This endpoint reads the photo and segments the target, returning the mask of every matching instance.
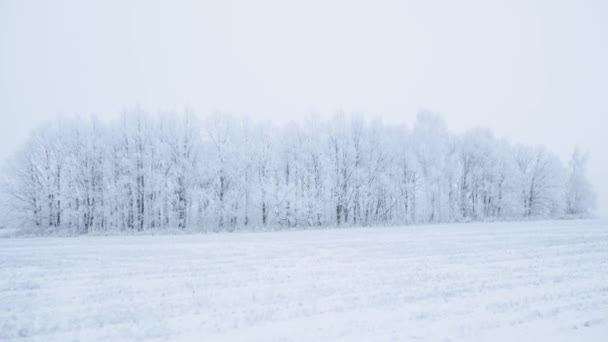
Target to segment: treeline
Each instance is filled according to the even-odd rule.
[[[2,189],[13,220],[18,224],[41,232],[62,231],[73,233],[126,230],[134,231],[173,228],[213,231],[347,225],[356,226],[545,217],[587,214],[595,205],[595,195],[585,175],[586,157],[575,151],[569,165],[564,166],[556,156],[543,148],[514,145],[495,138],[487,130],[473,130],[462,135],[451,134],[440,117],[430,113],[420,113],[412,129],[390,126],[353,117],[337,116],[328,121],[308,120],[301,124],[275,125],[226,116],[212,116],[199,121],[193,114],[153,116],[136,110],[109,124],[94,119],[59,119],[37,129],[5,169]]]

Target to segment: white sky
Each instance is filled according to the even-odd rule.
[[[608,0],[539,1],[525,0],[498,1],[334,1],[328,0],[286,1],[48,1],[0,0],[0,160],[6,158],[27,136],[31,128],[61,113],[67,115],[96,113],[99,117],[116,117],[126,107],[138,105],[148,110],[190,108],[203,115],[217,110],[262,119],[293,120],[314,112],[324,117],[340,110],[383,118],[385,122],[411,123],[419,109],[426,108],[440,113],[456,133],[477,126],[489,127],[499,136],[517,142],[546,145],[566,159],[576,144],[591,152],[589,172],[600,193],[600,214],[608,217],[608,160],[605,127],[608,122]]]

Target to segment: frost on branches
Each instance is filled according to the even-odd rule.
[[[139,231],[168,228],[213,231],[230,231],[238,229],[275,229],[292,227],[380,225],[586,215],[594,208],[596,195],[585,175],[586,157],[576,151],[566,168],[554,154],[543,148],[514,145],[496,138],[487,130],[474,130],[461,135],[451,134],[440,117],[429,113],[420,113],[413,128],[389,126],[352,117],[338,116],[328,121],[309,120],[301,124],[275,125],[226,116],[212,116],[200,121],[192,114],[155,116],[134,110],[115,122],[105,124],[93,119],[59,119],[36,130],[3,171],[2,200],[12,222],[40,233],[54,232],[81,233],[111,231]]]

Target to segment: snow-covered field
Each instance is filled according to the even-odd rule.
[[[166,340],[219,341],[548,341],[608,341],[608,223],[594,220],[514,223],[486,223],[408,227],[324,230],[289,232],[162,236],[88,236],[72,238],[0,238],[0,340],[69,341]]]

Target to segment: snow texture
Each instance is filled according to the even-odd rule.
[[[378,228],[332,229],[290,232],[234,233],[203,235],[45,237],[0,239],[0,341],[111,341],[134,340],[221,341],[608,341],[608,225],[600,220],[576,221],[509,223],[485,223]]]

